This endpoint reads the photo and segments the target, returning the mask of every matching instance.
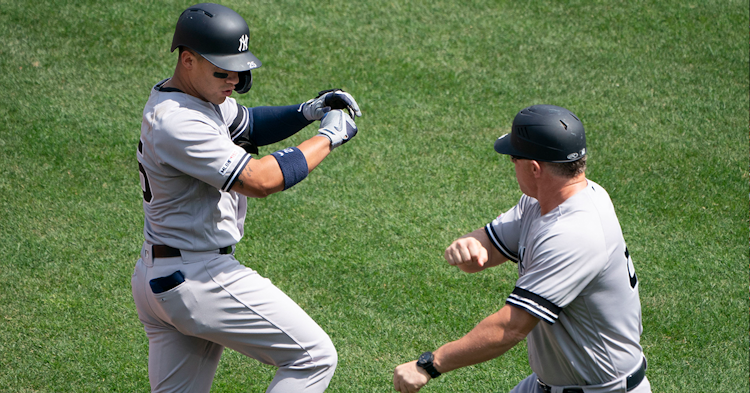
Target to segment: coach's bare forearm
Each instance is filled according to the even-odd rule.
[[[539,321],[539,319],[513,306],[505,305],[502,309],[484,319],[471,331],[460,339],[446,344],[434,351],[435,358],[434,362],[436,369],[442,373],[493,359],[505,353],[518,343],[523,340]]]

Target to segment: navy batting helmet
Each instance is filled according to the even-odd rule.
[[[227,71],[240,72],[252,70],[261,66],[260,60],[248,50],[249,30],[247,23],[241,16],[234,11],[224,6],[210,3],[201,3],[187,8],[179,17],[174,34],[171,51],[181,46],[188,48],[199,54],[214,65]]]
[[[586,144],[584,128],[582,122],[570,111],[562,107],[550,105],[533,105],[522,110],[514,117],[511,133],[499,137],[494,144],[494,148],[498,153],[545,162],[573,162],[586,155]]]

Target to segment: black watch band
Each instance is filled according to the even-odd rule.
[[[433,363],[434,357],[430,351],[422,353],[417,361],[417,365],[425,370],[429,374],[431,378],[437,378],[442,374],[436,370]]]

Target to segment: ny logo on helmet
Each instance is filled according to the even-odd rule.
[[[246,51],[248,48],[248,36],[246,35],[244,35],[240,37],[239,42],[239,46],[238,51],[243,52],[241,51]]]

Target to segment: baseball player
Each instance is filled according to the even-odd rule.
[[[514,117],[511,133],[501,136],[494,144],[495,151],[510,157],[515,166],[516,177],[523,195],[515,206],[486,225],[454,241],[445,251],[445,260],[466,272],[473,273],[511,261],[517,263],[519,276],[514,289],[500,310],[486,318],[461,339],[445,344],[433,352],[425,352],[415,361],[398,366],[394,372],[394,389],[400,392],[417,392],[431,379],[451,370],[496,358],[527,337],[529,363],[533,373],[514,388],[511,393],[650,393],[650,384],[645,376],[646,362],[639,340],[642,329],[637,277],[612,203],[607,193],[601,186],[585,178],[586,144],[583,124],[574,114],[563,108],[550,105],[535,105],[522,110]]]
[[[232,253],[242,237],[249,208],[246,197],[262,197],[288,189],[303,180],[334,149],[356,136],[357,128],[349,114],[362,116],[358,105],[351,95],[340,90],[326,91],[305,103],[288,106],[247,108],[230,97],[233,90],[245,94],[252,85],[252,71],[262,64],[248,49],[249,27],[241,16],[225,6],[203,3],[188,8],[178,18],[171,50],[179,49],[178,62],[172,77],[155,84],[145,105],[137,154],[143,191],[144,227],[145,240],[131,282],[134,301],[149,342],[149,378],[152,392],[209,392],[224,347],[279,368],[266,392],[324,392],[337,366],[337,353],[329,337],[297,304],[265,278],[239,263]],[[259,157],[257,147],[281,141],[317,120],[321,120],[318,133],[300,144]]]

